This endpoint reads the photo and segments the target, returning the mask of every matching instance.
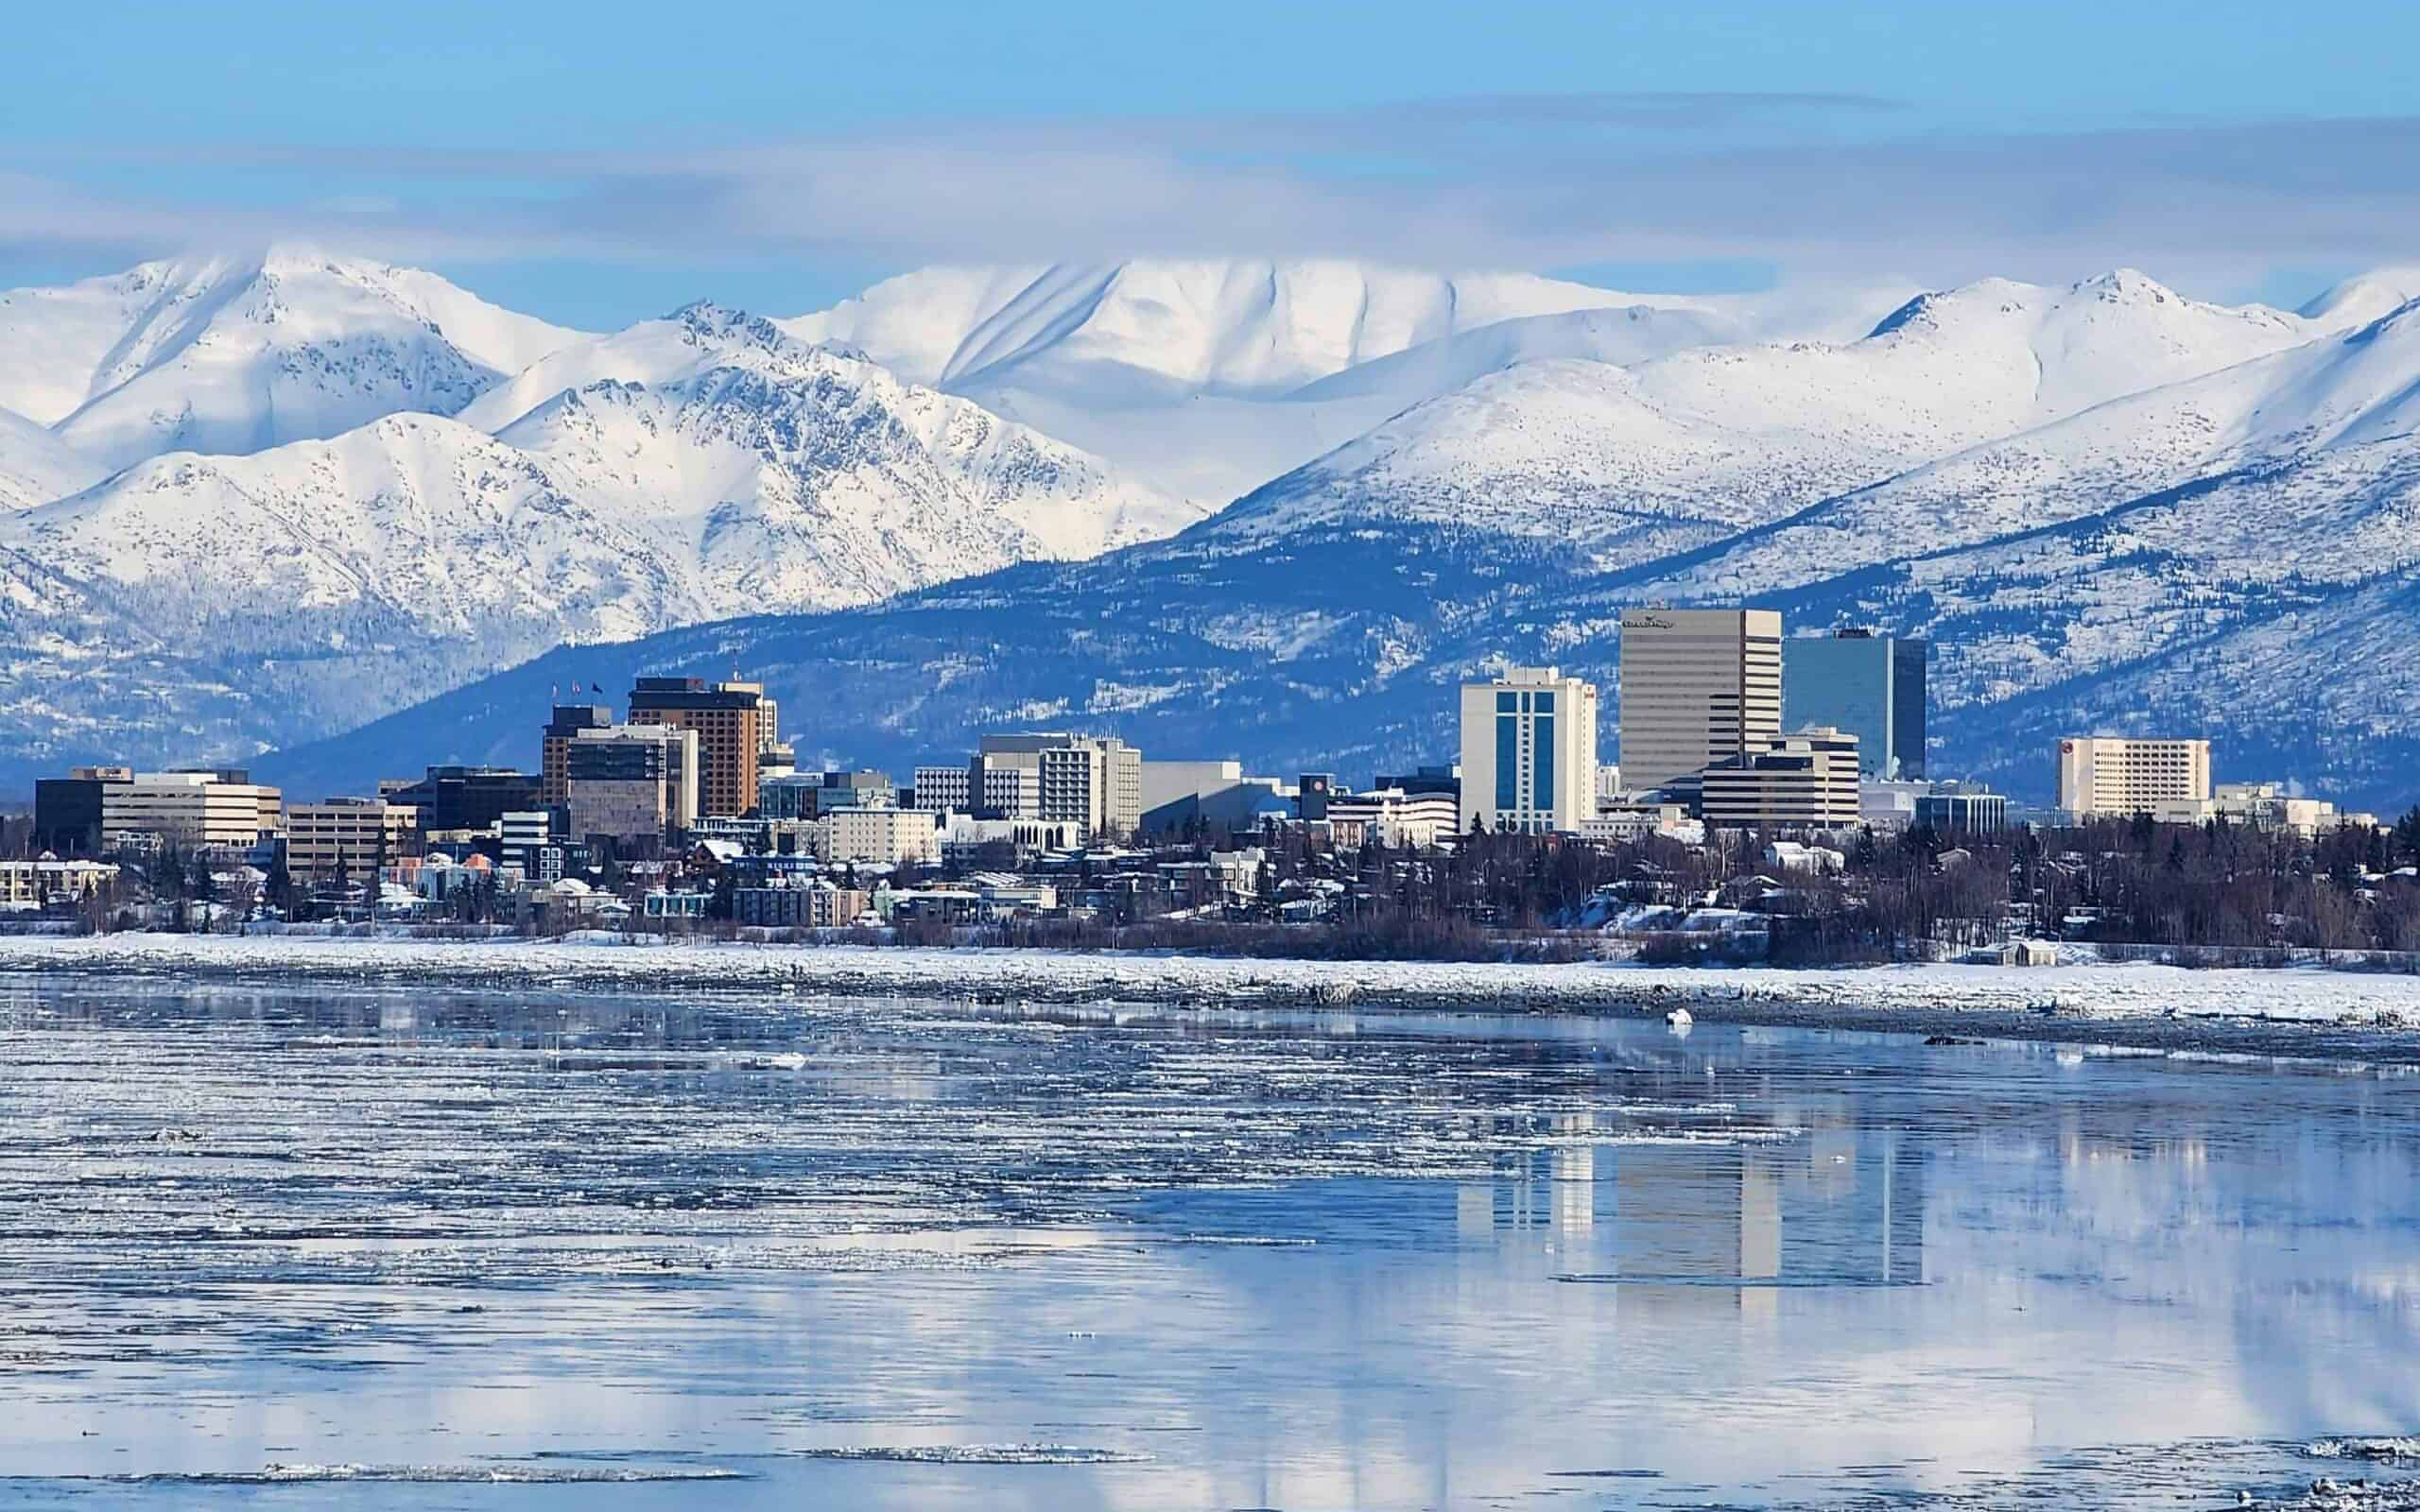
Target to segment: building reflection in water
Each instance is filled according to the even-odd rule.
[[[1522,1154],[1489,1181],[1465,1183],[1457,1192],[1455,1227],[1461,1244],[1538,1256],[1537,1268],[1578,1280],[1620,1285],[1624,1307],[1684,1315],[1771,1316],[1782,1287],[1920,1284],[1925,1279],[1926,1156],[1893,1130],[1813,1125],[1787,1138],[1736,1143],[1708,1139],[1658,1143],[1615,1138],[1589,1113],[1554,1118],[1541,1147]]]

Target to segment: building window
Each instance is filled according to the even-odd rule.
[[[1519,801],[1519,777],[1520,720],[1517,715],[1499,715],[1496,721],[1495,781],[1495,807],[1500,811],[1517,808]]]
[[[1532,808],[1550,812],[1554,806],[1555,757],[1554,742],[1555,717],[1550,713],[1540,713],[1534,720],[1534,755],[1532,774]],[[1551,699],[1551,695],[1539,695],[1542,700]]]

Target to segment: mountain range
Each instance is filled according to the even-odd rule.
[[[816,315],[774,320],[702,304],[601,337],[507,316],[428,275],[287,253],[248,263],[156,264],[110,281],[0,296],[0,714],[18,781],[74,758],[240,758],[309,795],[447,759],[528,760],[550,689],[674,668],[767,680],[805,759],[912,765],[1003,724],[1065,723],[1123,732],[1149,749],[1348,774],[1448,755],[1453,686],[1494,660],[1559,662],[1617,693],[1615,622],[1626,604],[1744,601],[1779,606],[1795,631],[1870,624],[1934,641],[1935,766],[2046,797],[2051,740],[2083,729],[2212,734],[2221,778],[2286,778],[2373,806],[2406,801],[2420,495],[2420,275],[2392,268],[2343,284],[2297,312],[2195,302],[2130,269],[2058,288],[1993,280],[1945,291],[1647,300],[1525,275],[1450,275],[1329,263],[1132,263],[1105,267],[926,270]]]

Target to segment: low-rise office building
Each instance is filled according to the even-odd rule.
[[[1830,830],[1854,828],[1860,822],[1858,737],[1827,726],[1773,736],[1760,749],[1704,768],[1701,791],[1701,812],[1709,829]]]
[[[1453,837],[1461,827],[1461,807],[1458,795],[1444,792],[1409,793],[1395,787],[1374,791],[1331,795],[1325,806],[1331,844],[1340,849],[1358,849],[1373,843],[1387,849],[1428,849]]]
[[[289,876],[298,882],[321,883],[341,879],[357,882],[373,877],[391,860],[410,853],[417,818],[414,809],[379,799],[354,797],[292,805],[288,811],[286,861]]]
[[[121,765],[78,768],[67,777],[36,782],[35,841],[42,849],[61,856],[88,856],[119,845],[162,843],[249,849],[282,828],[282,798],[277,788],[252,783],[241,769],[195,769],[142,774]]]

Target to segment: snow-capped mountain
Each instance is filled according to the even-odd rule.
[[[280,249],[252,258],[212,257],[145,264],[122,274],[55,287],[0,292],[0,404],[53,429],[61,439],[112,470],[174,450],[240,454],[337,434],[396,411],[451,414],[506,376],[581,335],[490,305],[431,273]]]
[[[107,470],[95,460],[82,455],[45,427],[12,411],[0,408],[0,511],[23,508],[87,488],[106,474]]]
[[[1375,517],[1460,524],[1560,541],[1599,570],[1626,566],[1706,544],[1895,476],[1926,462],[2135,392],[2309,341],[2315,322],[2261,306],[2225,307],[2189,301],[2137,273],[2125,271],[2056,290],[1996,280],[1910,301],[1861,339],[1689,349],[1624,368],[1570,356],[1515,363],[1407,412],[1242,501],[1219,522],[1223,532],[1282,534],[1315,522]]]
[[[2054,739],[2084,729],[2211,735],[2222,779],[2290,778],[2356,803],[2400,808],[2420,749],[2408,712],[2420,645],[2420,304],[2349,330],[2325,331],[2355,301],[2293,315],[2195,305],[2133,274],[2049,292],[1997,284],[1919,301],[1859,343],[1715,350],[1620,369],[1561,357],[1492,374],[1309,469],[1175,538],[1075,564],[1031,563],[925,590],[850,616],[769,617],[670,632],[632,646],[571,648],[351,737],[278,759],[298,779],[406,742],[417,756],[525,755],[531,736],[500,737],[477,712],[553,679],[612,679],[639,664],[708,670],[737,656],[781,696],[815,695],[824,712],[812,748],[836,760],[904,765],[958,749],[972,731],[1006,723],[1062,722],[1122,733],[1156,754],[1247,757],[1272,769],[1379,770],[1451,753],[1455,684],[1491,659],[1552,662],[1594,678],[1608,692],[1608,755],[1617,748],[1617,610],[1649,597],[1733,602],[1743,579],[1799,633],[1860,623],[1934,639],[1935,770],[1989,778],[2022,797],[2047,798]],[[1782,467],[1815,475],[1803,521],[1724,530],[1726,501]],[[1553,495],[1557,470],[1581,472],[1599,493]],[[1623,445],[1597,448],[1591,420],[1616,424]],[[1859,528],[1812,528],[1835,510]]]
[[[1524,274],[1437,272],[1344,261],[1234,259],[924,270],[884,283],[831,309],[781,323],[803,340],[846,343],[917,382],[928,383],[1100,455],[1172,492],[1216,507],[1340,445],[1400,410],[1512,363],[1550,354],[1632,362],[1690,347],[1769,338],[1855,335],[1905,294],[1848,290],[1818,301],[1789,293],[1746,297],[1639,296]]]
[[[655,381],[604,377],[540,402],[493,436],[458,419],[394,414],[329,439],[296,442],[244,456],[174,454],[142,462],[85,491],[0,519],[0,543],[16,579],[7,618],[18,644],[54,647],[0,672],[0,686],[66,659],[92,664],[194,653],[244,673],[197,680],[284,689],[257,710],[265,723],[213,745],[238,752],[303,727],[353,724],[562,643],[626,639],[675,625],[752,612],[844,606],[1030,558],[1078,556],[1178,529],[1198,512],[1115,475],[1094,458],[864,362],[803,345],[746,315],[700,306],[612,338],[581,371],[644,369]],[[42,700],[12,698],[21,744],[46,748],[68,730],[92,743],[127,705],[65,690]],[[91,677],[90,687],[123,687],[124,678]]]

